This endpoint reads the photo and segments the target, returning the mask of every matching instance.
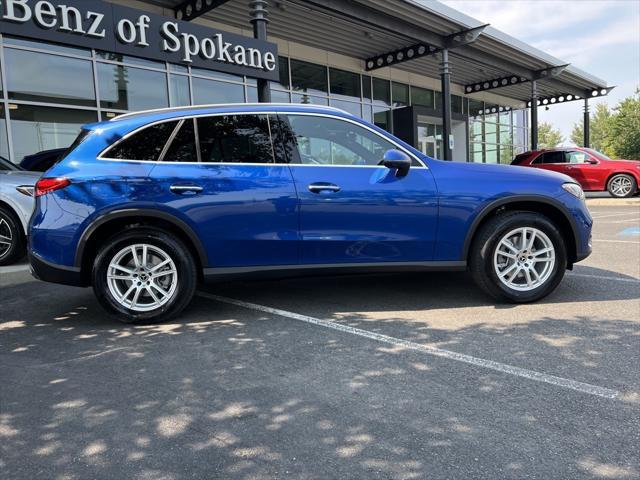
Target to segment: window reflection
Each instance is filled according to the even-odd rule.
[[[140,110],[168,107],[168,93],[165,73],[112,64],[98,63],[97,70],[102,107],[107,109],[130,110]]]
[[[244,86],[239,84],[233,84],[197,78],[192,79],[194,102],[195,105],[217,104],[234,103],[244,103]]]
[[[189,78],[185,76],[175,75],[171,75],[169,84],[171,91],[171,106],[187,106],[191,103],[190,99]]]
[[[35,52],[5,48],[5,60],[9,66],[6,70],[9,98],[15,100],[95,106],[95,93],[91,61],[83,60]]]
[[[8,139],[7,135],[6,122],[6,118],[4,109],[4,105],[0,104],[0,156],[4,157],[5,159],[9,159]]]
[[[12,137],[16,164],[25,156],[45,150],[68,147],[75,139],[80,131],[82,125],[98,121],[96,112],[89,111],[26,105],[12,105],[10,116],[12,125]]]

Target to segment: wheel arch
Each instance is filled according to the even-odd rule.
[[[97,240],[107,238],[124,229],[138,226],[155,227],[169,232],[177,236],[193,254],[200,273],[208,264],[207,253],[199,238],[193,230],[186,222],[171,214],[163,211],[146,209],[125,209],[110,212],[98,218],[85,229],[80,238],[76,252],[74,266],[80,268],[83,278],[87,278],[88,272],[90,272],[92,254],[96,255],[99,245]]]
[[[605,181],[605,190],[607,190],[609,185],[610,180],[615,176],[617,175],[624,174],[630,176],[635,179],[637,188],[640,188],[640,174],[637,173],[632,171],[624,170],[616,170],[614,171],[608,175]]]
[[[483,208],[473,221],[465,239],[463,250],[463,259],[468,260],[472,243],[481,226],[495,215],[505,211],[523,210],[541,213],[548,217],[557,225],[564,237],[572,240],[567,243],[568,260],[570,265],[577,261],[577,253],[579,249],[579,235],[575,220],[561,203],[548,197],[532,196],[511,196],[506,198],[495,200]]]

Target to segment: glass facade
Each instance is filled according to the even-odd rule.
[[[207,103],[238,103],[257,101],[256,81],[248,78],[94,50],[70,47],[0,35],[0,155],[19,164],[24,156],[50,149],[68,147],[74,140],[83,124],[109,119],[129,111]]]
[[[68,147],[84,123],[107,120],[129,111],[200,104],[257,102],[256,79],[94,50],[71,47],[4,36],[0,36],[0,154],[18,163],[24,156],[48,149]],[[280,79],[270,84],[273,102],[330,105],[344,110],[393,132],[393,110],[412,105],[425,107],[437,112],[441,111],[442,93],[433,90],[306,61],[279,57]],[[467,116],[469,123],[469,160],[479,162],[507,162],[527,147],[527,118],[524,111],[514,111],[452,94],[452,112]],[[431,148],[436,156],[441,148],[436,142]],[[426,136],[438,139],[439,132],[435,131]]]
[[[486,104],[472,99],[469,103],[469,157],[470,161],[482,163],[495,163],[510,164],[515,156],[526,151],[528,143],[528,132],[526,124],[526,110],[512,110],[499,106]]]

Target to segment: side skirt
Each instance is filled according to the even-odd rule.
[[[264,266],[205,268],[203,272],[205,281],[214,281],[236,277],[265,278],[340,275],[346,275],[376,273],[455,271],[464,271],[467,267],[467,261],[435,261],[431,262],[391,262],[369,263],[319,264]]]

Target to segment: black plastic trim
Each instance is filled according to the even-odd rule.
[[[481,222],[493,211],[498,208],[512,203],[525,202],[536,202],[552,206],[558,209],[565,217],[568,221],[571,227],[575,242],[576,254],[580,256],[580,237],[575,218],[573,216],[562,203],[552,198],[534,195],[515,195],[495,200],[485,207],[482,210],[475,218],[466,236],[462,254],[462,259],[467,259],[473,238]]]
[[[391,262],[328,264],[313,264],[291,265],[232,267],[204,268],[205,279],[212,279],[227,276],[242,276],[252,274],[284,274],[296,276],[309,275],[317,275],[354,273],[392,272],[415,271],[464,271],[467,266],[467,261],[431,261],[427,262]]]
[[[201,264],[205,267],[208,265],[208,258],[205,250],[197,235],[193,231],[190,226],[178,218],[168,213],[162,211],[145,208],[132,208],[127,209],[111,211],[97,218],[90,226],[86,228],[81,237],[77,247],[74,265],[78,268],[81,268],[84,251],[86,244],[94,232],[102,225],[112,220],[130,217],[134,219],[147,218],[158,218],[169,222],[178,228],[187,235],[195,247]]]
[[[79,287],[88,287],[87,283],[82,277],[80,268],[60,265],[49,262],[34,254],[29,252],[28,257],[32,275],[37,279],[48,282]]]

